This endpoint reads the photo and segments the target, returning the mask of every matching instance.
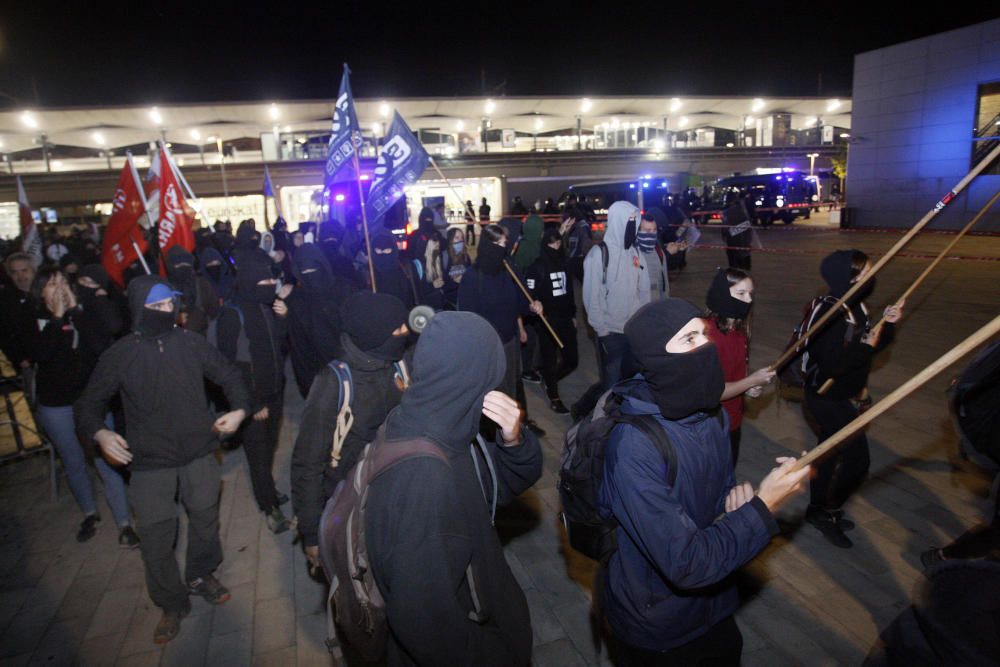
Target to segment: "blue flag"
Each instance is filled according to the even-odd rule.
[[[352,164],[354,152],[361,142],[361,135],[349,79],[349,70],[345,62],[343,76],[335,106],[330,140],[328,148],[328,155],[325,169],[326,175],[325,179],[327,183],[333,180],[344,167]]]
[[[369,221],[375,221],[403,196],[405,187],[417,181],[428,165],[430,159],[422,145],[399,114],[395,112],[387,133],[374,173],[374,179],[368,196],[367,207],[373,214]]]
[[[276,197],[272,181],[271,180],[268,168],[265,164],[264,169],[264,174],[263,195],[266,197]]]

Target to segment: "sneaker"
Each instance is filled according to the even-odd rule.
[[[534,371],[526,371],[521,374],[522,381],[534,384],[540,384],[542,381],[542,379],[538,372]]]
[[[934,548],[925,551],[920,554],[920,560],[925,570],[929,570],[936,565],[946,560],[941,549],[939,548]]]
[[[96,533],[97,528],[100,524],[101,520],[100,515],[95,513],[87,515],[80,525],[76,538],[78,542],[85,542],[91,539]]]
[[[289,496],[281,492],[277,492],[276,497],[276,501],[279,506],[287,504],[290,500]]]
[[[118,541],[121,548],[132,549],[138,547],[140,541],[138,536],[134,530],[130,525],[125,525],[120,531]]]
[[[546,435],[546,431],[540,427],[537,423],[530,419],[526,419],[524,423],[525,426],[534,433],[538,437],[542,437]]]
[[[230,599],[230,593],[213,575],[206,575],[192,580],[187,583],[189,594],[202,596],[205,600],[212,604],[217,605],[222,604]]]
[[[550,405],[550,409],[554,412],[561,415],[569,414],[569,409],[565,407],[560,398],[556,398],[551,400]]]
[[[181,621],[185,617],[190,613],[191,609],[190,602],[183,609],[176,611],[164,611],[155,629],[153,639],[154,643],[160,645],[167,643],[176,637],[179,633]]]
[[[830,543],[839,548],[851,548],[854,544],[846,535],[843,529],[838,523],[833,512],[810,506],[807,510],[806,515],[806,520],[819,530]]]
[[[289,530],[289,525],[288,521],[279,507],[275,506],[271,511],[266,513],[266,519],[268,527],[274,534],[279,534]]]

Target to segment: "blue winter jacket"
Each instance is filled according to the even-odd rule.
[[[651,651],[664,651],[689,643],[735,612],[739,602],[734,584],[726,578],[762,550],[779,529],[766,505],[757,497],[730,514],[724,511],[726,495],[735,484],[726,424],[713,415],[700,412],[676,421],[665,420],[660,414],[647,385],[630,380],[618,386],[626,396],[621,409],[626,414],[652,414],[667,433],[676,453],[678,471],[674,485],[669,487],[666,460],[637,428],[624,424],[614,427],[605,449],[605,476],[600,492],[601,513],[606,517],[613,515],[620,525],[617,531],[618,549],[608,561],[602,601],[603,612],[616,636],[625,643]]]

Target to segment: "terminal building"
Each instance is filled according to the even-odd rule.
[[[763,170],[828,171],[836,160],[844,160],[851,135],[852,101],[838,98],[651,97],[441,98],[355,101],[364,138],[363,169],[371,168],[391,114],[398,110],[431,154],[441,174],[431,167],[407,194],[411,220],[422,205],[443,200],[450,215],[461,217],[464,201],[487,200],[497,218],[516,195],[528,204],[562,195],[574,184],[631,180],[644,177],[673,192],[702,187],[720,177]],[[42,221],[98,221],[110,212],[110,202],[128,151],[142,174],[148,166],[156,140],[166,142],[199,201],[199,210],[207,221],[265,216],[262,183],[265,164],[278,191],[280,210],[291,226],[325,216],[323,174],[334,99],[314,101],[280,101],[106,108],[26,109],[0,112],[0,236],[17,235],[15,175],[20,175],[31,203]],[[327,194],[330,208],[353,195],[345,183],[340,191]]]

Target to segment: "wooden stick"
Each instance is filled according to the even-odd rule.
[[[893,304],[899,306],[908,298],[935,268],[939,265],[958,242],[982,217],[1000,197],[1000,190],[993,197],[939,254],[921,274]],[[824,395],[835,383],[834,378],[830,378],[816,391],[820,395]],[[885,321],[885,314],[871,330],[874,336],[878,336]]]
[[[522,283],[516,273],[504,259],[503,262],[504,266],[530,303],[535,300]],[[539,317],[555,340],[560,349],[564,349],[564,345],[544,315],[539,315]]]
[[[857,282],[821,317],[813,325],[810,329],[801,336],[797,344],[787,350],[768,367],[772,370],[777,370],[798,354],[808,341],[809,336],[815,333],[833,317],[840,312],[840,308],[888,263],[891,258],[907,244],[977,176],[1000,155],[1000,143],[989,155],[964,176],[955,187],[951,190],[886,253],[874,265],[865,277]]]
[[[363,225],[364,236],[368,260],[368,264],[371,283],[371,289],[373,293],[377,292],[377,288],[372,255],[372,248],[370,239],[366,208],[361,181],[361,176],[359,159],[358,154],[359,146],[352,136],[353,157],[353,161]]]
[[[938,374],[999,332],[1000,332],[1000,314],[991,321],[942,356],[876,404],[798,460],[793,469],[798,470],[818,459],[853,436],[876,418]]]

